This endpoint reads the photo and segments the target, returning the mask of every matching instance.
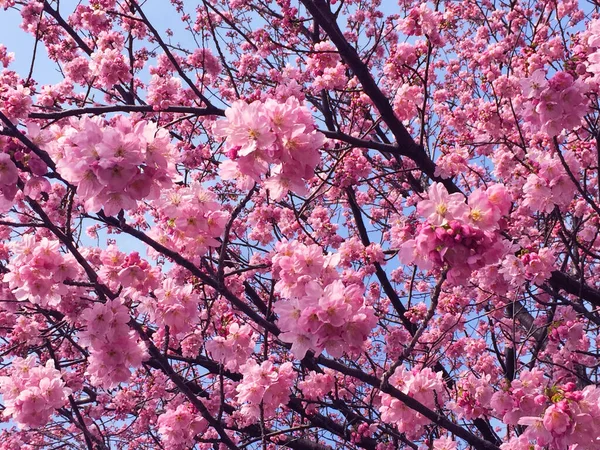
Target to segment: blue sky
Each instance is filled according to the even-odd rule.
[[[0,42],[6,46],[9,52],[15,53],[15,61],[11,64],[10,68],[20,74],[27,74],[30,66],[31,57],[33,53],[34,41],[33,37],[27,34],[18,27],[21,21],[19,12],[10,8],[9,10],[0,12],[2,26],[0,28]],[[40,59],[40,69],[44,70],[47,76],[52,77],[54,70],[47,62]],[[56,82],[60,78],[56,76]]]

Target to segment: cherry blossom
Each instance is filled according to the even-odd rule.
[[[599,181],[600,5],[572,1],[436,2],[401,1],[394,8],[378,1],[187,1],[85,0],[78,2],[0,0],[0,135],[0,391],[3,409],[0,450],[77,448],[96,449],[261,449],[592,450],[600,448],[598,379],[600,367],[600,192]]]
[[[67,387],[65,382],[61,377],[61,371],[56,369],[53,361],[49,360],[45,365],[38,365],[33,354],[25,359],[17,357],[13,361],[9,376],[0,377],[0,389],[5,407],[3,416],[13,418],[20,427],[39,427],[45,425],[58,408],[64,406],[67,402],[67,398],[73,391]]]

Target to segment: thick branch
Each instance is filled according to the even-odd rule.
[[[79,108],[50,112],[36,112],[29,114],[29,118],[36,119],[44,119],[55,120],[75,116],[80,116],[86,114],[99,115],[118,112],[162,113],[160,112],[174,113],[192,114],[196,116],[224,116],[224,111],[217,108],[206,108],[182,106],[171,106],[160,110],[156,110],[150,105],[111,105],[109,106],[99,106]]]
[[[200,91],[179,65],[176,59],[165,42],[163,41],[158,32],[152,25],[145,15],[142,9],[135,0],[129,0],[130,4],[135,8],[146,25],[173,66],[181,77],[188,85],[199,99],[209,108],[215,108],[212,104]]]
[[[157,362],[161,369],[175,384],[213,428],[217,431],[222,442],[229,448],[235,450],[239,448],[231,439],[219,422],[212,416],[204,404],[191,390],[184,379],[174,370],[166,359],[148,336],[141,325],[132,320],[130,323],[131,327],[135,329],[145,343],[152,358]]]
[[[565,273],[560,271],[553,271],[549,280],[549,284],[556,290],[562,289],[568,293],[587,301],[596,307],[600,307],[600,290],[596,289],[578,281]]]
[[[238,309],[244,313],[256,323],[276,336],[280,334],[278,327],[261,316],[248,305],[232,293],[221,283],[210,277],[190,261],[185,258],[178,252],[171,250],[152,239],[144,233],[112,217],[108,217],[101,214],[102,219],[108,224],[115,227],[147,244],[155,250],[171,259],[176,263],[190,271],[194,276],[198,277],[201,281],[214,289],[229,301]]]
[[[490,442],[486,441],[425,406],[421,403],[392,386],[381,386],[381,380],[374,376],[365,373],[358,369],[348,367],[336,361],[320,356],[317,360],[318,363],[344,374],[355,378],[375,388],[380,389],[385,393],[399,400],[414,411],[418,412],[436,424],[442,427],[464,440],[477,450],[499,450],[499,447]]]
[[[402,123],[395,114],[385,94],[380,90],[372,76],[368,67],[363,61],[354,48],[348,42],[339,27],[333,14],[324,0],[301,0],[304,5],[318,24],[328,35],[337,48],[342,59],[360,81],[364,91],[368,95],[395,138],[400,152],[414,161],[421,170],[432,179],[443,183],[450,192],[460,192],[459,188],[449,179],[443,179],[435,175],[435,164],[427,154],[424,149],[417,144]]]

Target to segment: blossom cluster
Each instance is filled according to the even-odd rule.
[[[407,35],[423,35],[428,38],[432,45],[439,46],[444,45],[444,39],[440,34],[442,27],[443,16],[439,11],[434,11],[425,3],[421,3],[420,5],[413,7],[405,19],[400,20],[400,29]]]
[[[5,408],[2,415],[12,418],[20,427],[40,427],[46,425],[55,410],[65,405],[71,392],[61,377],[61,371],[56,369],[53,361],[49,360],[45,365],[37,365],[35,355],[31,355],[25,359],[17,357],[12,360],[9,376],[0,377],[0,390]]]
[[[109,245],[107,248],[100,251],[97,258],[92,258],[99,267],[98,274],[99,280],[113,291],[122,290],[121,294],[135,299],[159,287],[160,269],[152,266],[140,257],[139,253],[133,252],[128,255],[119,251],[115,245]]]
[[[137,208],[137,201],[144,199],[158,199],[161,190],[169,188],[176,175],[174,166],[175,156],[173,147],[167,130],[158,128],[155,123],[144,121],[134,122],[130,117],[118,116],[109,124],[100,119],[92,118],[71,119],[69,125],[62,127],[56,125],[51,128],[55,138],[44,148],[57,160],[57,169],[64,179],[77,186],[78,193],[85,201],[85,207],[88,212],[96,212],[102,209],[106,215],[116,215],[121,209],[126,210]]]
[[[571,382],[560,385],[552,385],[541,370],[522,371],[518,379],[512,381],[507,389],[495,393],[491,400],[491,405],[496,416],[501,417],[503,422],[510,425],[526,425],[525,433],[512,439],[501,447],[502,449],[529,450],[531,443],[546,447],[550,450],[573,448],[590,450],[596,448],[600,442],[600,435],[594,424],[600,416],[600,390],[594,386],[588,386],[581,391],[576,389],[576,385]]]
[[[591,75],[590,81],[600,84],[600,20],[593,20],[588,25],[588,30],[587,43],[589,47],[589,53],[587,57],[587,70]]]
[[[194,443],[194,437],[203,432],[207,429],[207,421],[203,418],[187,404],[181,404],[174,409],[167,409],[163,414],[159,415],[157,421],[158,431],[166,448],[174,450],[184,450],[193,447]]]
[[[13,87],[7,87],[4,89],[0,90],[0,105],[1,103],[0,111],[4,113],[8,118],[14,121],[27,117],[27,115],[31,109],[33,103],[30,89],[19,84]]]
[[[150,314],[151,319],[161,326],[168,326],[171,334],[175,336],[181,335],[190,331],[197,322],[198,318],[198,307],[200,300],[199,296],[193,292],[193,284],[179,285],[173,278],[166,278],[163,282],[161,288],[154,290],[154,298],[149,297],[145,297],[143,301],[145,308]]]
[[[270,361],[266,361],[259,365],[251,359],[240,368],[243,378],[236,388],[237,392],[237,401],[241,403],[239,413],[247,424],[254,423],[261,418],[261,404],[265,418],[271,417],[280,406],[286,404],[290,395],[290,389],[296,378],[296,374],[290,362],[284,363],[277,367]]]
[[[272,198],[278,200],[284,197],[289,190],[300,195],[307,194],[306,181],[312,178],[320,157],[318,149],[324,144],[324,136],[315,130],[314,121],[309,111],[294,97],[290,97],[284,104],[272,99],[261,101],[255,101],[249,104],[243,101],[237,101],[225,111],[226,118],[215,123],[213,131],[216,135],[225,139],[225,151],[229,159],[221,163],[220,174],[222,179],[235,179],[241,189],[251,188],[254,182],[260,182],[262,177],[269,173],[264,183]]]
[[[142,362],[147,356],[145,346],[137,339],[135,331],[129,329],[130,316],[128,308],[118,298],[104,303],[99,302],[84,310],[81,315],[81,321],[85,328],[79,335],[81,342],[90,349],[89,364],[87,370],[92,385],[107,388],[111,388],[130,379],[131,375],[130,369],[140,367]]]
[[[436,408],[436,398],[440,401],[444,396],[444,384],[441,372],[434,372],[429,368],[407,370],[405,366],[399,366],[389,380],[389,384],[432,410]],[[409,439],[418,439],[423,432],[424,427],[430,423],[429,419],[408,407],[400,400],[388,394],[380,393],[381,403],[379,410],[383,422],[395,424],[401,433],[405,433]]]
[[[173,104],[178,104],[182,100],[181,91],[181,80],[174,77],[169,78],[160,76],[155,74],[152,77],[148,87],[148,103],[154,106],[155,109],[163,109]]]
[[[188,187],[183,188],[177,187],[164,191],[160,199],[155,203],[159,220],[156,227],[150,233],[157,241],[169,248],[174,249],[195,261],[205,254],[211,248],[217,248],[220,244],[218,239],[223,233],[230,214],[222,210],[222,206],[217,200],[215,195],[202,187],[200,183],[195,183]]]
[[[2,278],[8,285],[17,300],[25,301],[42,306],[58,306],[67,291],[67,287],[63,282],[67,280],[74,280],[80,272],[79,266],[72,255],[60,252],[60,242],[43,238],[38,241],[34,235],[25,235],[22,240],[11,245],[14,255],[7,267],[11,270]]]
[[[404,121],[412,119],[418,115],[418,108],[422,107],[424,95],[420,86],[416,86],[405,83],[399,87],[394,97],[393,104],[394,111],[399,119]]]
[[[347,67],[341,63],[335,46],[329,41],[318,42],[314,46],[314,52],[306,60],[306,71],[313,81],[312,86],[312,90],[317,93],[324,89],[340,89],[344,87],[348,81],[347,72]]]
[[[313,400],[322,400],[324,396],[333,391],[335,384],[335,377],[330,371],[326,371],[323,373],[319,373],[311,371],[306,378],[298,383],[298,387],[306,399]]]
[[[5,68],[7,68],[14,59],[14,53],[8,51],[5,45],[1,44],[0,45],[0,64]]]
[[[572,75],[566,72],[557,72],[550,80],[546,80],[546,72],[542,69],[538,69],[528,78],[521,80],[521,85],[524,99],[522,113],[527,123],[535,129],[542,131],[551,136],[556,136],[564,130],[570,130],[580,125],[583,117],[588,112],[588,100],[584,93],[588,90],[586,84],[579,80],[575,80]]]
[[[466,204],[461,193],[449,194],[443,184],[434,182],[428,191],[428,199],[420,201],[417,205],[419,215],[425,217],[425,221],[418,226],[414,239],[409,239],[400,246],[399,258],[405,264],[415,264],[423,270],[439,269],[448,265],[448,280],[457,285],[469,278],[473,271],[498,261],[503,254],[505,247],[499,236],[500,219],[508,213],[511,205],[507,191],[502,185],[496,184],[485,189],[479,188],[470,194]]]
[[[111,48],[104,48],[94,52],[91,56],[91,62],[89,66],[90,70],[90,75],[96,77],[99,84],[107,88],[111,88],[116,84],[129,81],[131,78],[131,74],[129,66],[129,62],[125,56],[121,53],[119,49]]]
[[[511,254],[506,255],[502,261],[499,271],[507,282],[515,286],[528,280],[534,283],[542,282],[550,278],[551,272],[554,268],[556,260],[556,256],[552,250],[548,248],[542,248],[535,251],[526,249],[522,249],[517,255]]]
[[[211,354],[214,359],[224,365],[225,368],[231,371],[235,371],[246,362],[254,350],[257,335],[249,325],[244,325],[240,326],[238,323],[234,322],[227,327],[225,336],[217,336],[210,341],[206,342],[206,348]]]
[[[528,175],[523,189],[524,197],[523,206],[527,206],[531,211],[541,211],[549,213],[557,206],[562,210],[566,210],[570,205],[576,193],[576,186],[568,174],[567,169],[573,174],[578,174],[581,169],[581,165],[573,151],[567,150],[561,152],[566,168],[558,157],[547,152],[537,151],[530,151],[528,156],[537,171]]]
[[[437,439],[436,438],[433,442],[433,450],[456,450],[458,449],[458,445],[456,441],[452,440],[452,438],[448,436]]]
[[[449,405],[454,412],[456,412],[459,418],[465,418],[469,421],[489,414],[488,410],[491,399],[494,393],[491,382],[491,375],[487,374],[478,377],[470,373],[463,376],[457,384],[457,399]]]
[[[19,172],[15,164],[7,153],[0,153],[0,212],[6,212],[13,206],[15,196],[17,192],[17,183],[19,179]],[[26,194],[35,197],[35,195],[31,192],[33,180],[38,177],[32,177],[26,186]]]
[[[334,357],[341,357],[344,351],[355,353],[359,352],[376,322],[372,309],[364,300],[364,287],[355,283],[346,283],[340,279],[335,267],[339,261],[339,255],[323,255],[322,249],[317,245],[307,246],[295,241],[278,243],[272,260],[275,276],[280,279],[276,284],[276,291],[284,298],[274,304],[274,310],[279,315],[278,325],[283,332],[280,336],[281,340],[292,344],[292,351],[296,358],[302,359],[309,349],[319,353],[325,350]]]

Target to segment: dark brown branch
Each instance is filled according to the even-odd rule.
[[[158,32],[152,25],[145,15],[142,9],[135,0],[129,0],[130,4],[135,8],[146,25],[173,66],[181,77],[188,85],[199,99],[210,109],[216,109],[208,99],[200,91],[179,65],[176,59],[164,41],[163,41]]]
[[[381,387],[381,380],[358,369],[348,367],[336,361],[320,356],[317,360],[318,363],[344,374],[355,378],[375,388],[380,388],[385,393],[399,400],[414,411],[418,412],[436,424],[444,428],[469,443],[474,449],[481,450],[499,450],[499,447],[490,442],[486,441],[425,406],[413,398],[405,394],[392,386]]]
[[[32,151],[49,167],[54,171],[56,167],[54,161],[50,157],[47,152],[41,149],[36,145],[26,136],[0,111],[0,119],[4,125],[2,126],[10,132],[10,136],[15,138]]]
[[[578,281],[565,273],[560,271],[553,271],[548,282],[554,289],[559,290],[561,289],[572,295],[574,295],[590,303],[596,307],[600,307],[600,290],[596,289]]]
[[[349,144],[355,147],[362,148],[372,149],[391,154],[403,154],[400,148],[396,146],[371,140],[366,140],[354,137],[341,132],[334,132],[326,130],[318,130],[328,138],[338,140]]]
[[[328,34],[331,40],[336,46],[343,61],[353,72],[360,82],[364,91],[369,97],[379,112],[382,118],[394,136],[401,154],[412,159],[423,172],[433,180],[441,182],[445,185],[449,192],[460,192],[459,188],[449,179],[443,179],[435,175],[435,164],[427,154],[424,149],[417,144],[402,123],[395,114],[391,105],[385,94],[380,90],[372,76],[368,67],[363,61],[354,48],[348,42],[339,27],[333,14],[324,0],[301,0],[302,3],[311,14],[320,27]]]
[[[29,118],[36,119],[46,119],[55,120],[75,116],[80,116],[86,114],[99,115],[117,112],[162,113],[160,112],[174,113],[192,114],[196,116],[224,116],[224,111],[217,108],[207,108],[180,106],[171,106],[160,110],[156,110],[150,105],[113,105],[109,106],[100,106],[88,107],[64,110],[53,112],[36,112],[29,114]]]
[[[192,391],[186,382],[171,366],[167,360],[146,333],[141,325],[132,319],[130,326],[135,329],[146,345],[151,356],[157,362],[161,369],[174,383],[212,427],[216,430],[219,435],[221,442],[231,449],[235,450],[240,449],[230,438],[222,426],[210,413],[204,404]]]
[[[174,262],[187,269],[204,283],[213,288],[229,301],[239,310],[246,314],[250,319],[276,336],[280,334],[278,327],[261,316],[248,305],[232,293],[221,283],[210,277],[190,261],[185,258],[178,253],[163,246],[142,232],[113,217],[108,217],[103,214],[98,214],[104,222],[128,234],[137,238],[165,256],[172,259]]]

